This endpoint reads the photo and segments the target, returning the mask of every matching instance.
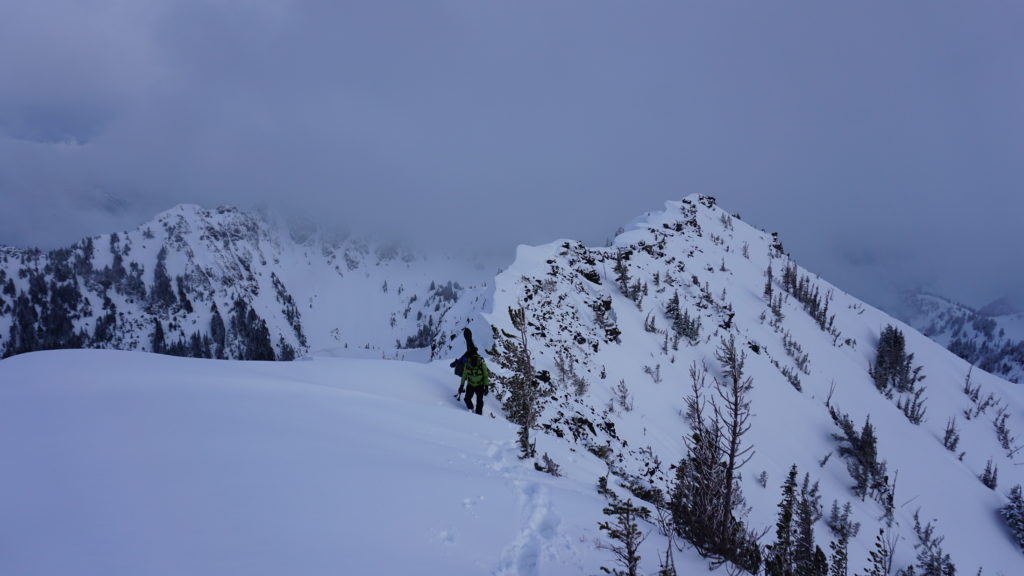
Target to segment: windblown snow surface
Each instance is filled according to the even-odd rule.
[[[994,430],[995,407],[966,419],[979,406],[962,391],[970,366],[921,334],[801,269],[829,300],[837,337],[823,330],[792,297],[785,298],[777,323],[762,294],[768,266],[774,269],[776,292],[786,259],[771,236],[729,216],[710,200],[694,196],[638,220],[608,248],[589,248],[569,240],[519,249],[515,264],[495,279],[489,323],[512,333],[507,307],[526,307],[535,364],[556,376],[536,433],[538,454],[546,453],[561,466],[561,478],[536,471],[532,460],[519,460],[515,427],[505,420],[493,395],[483,417],[468,413],[452,396],[458,384],[445,361],[430,363],[311,356],[288,364],[199,360],[105,350],[37,352],[0,360],[0,575],[299,574],[577,575],[615,566],[611,553],[596,546],[605,499],[596,492],[597,479],[614,468],[610,483],[621,498],[632,498],[621,479],[631,475],[667,491],[691,427],[682,415],[692,362],[709,364],[709,379],[721,376],[714,355],[721,339],[731,334],[747,353],[745,373],[753,379],[751,430],[744,439],[756,452],[741,471],[749,525],[768,532],[761,544],[772,543],[781,485],[792,463],[821,483],[822,505],[851,503],[861,533],[849,543],[850,574],[862,574],[882,522],[880,504],[851,494],[852,479],[838,453],[826,400],[860,426],[869,415],[878,437],[878,453],[895,479],[895,570],[915,563],[913,516],[932,521],[960,575],[1024,575],[1024,557],[997,514],[1010,487],[1024,482],[1023,453],[1002,448]],[[890,323],[905,332],[907,349],[926,376],[927,417],[916,426],[873,385],[868,372],[881,329]],[[1013,436],[1024,439],[1024,396],[1019,386],[974,369],[970,381],[1002,408]],[[674,293],[703,326],[699,340],[667,347],[665,306]],[[654,574],[667,542],[654,525],[643,522],[641,574]],[[630,277],[648,286],[639,304],[616,285],[614,255],[627,251]],[[553,357],[564,351],[588,385],[582,395],[560,383]],[[684,544],[674,553],[679,575],[708,574],[708,563]],[[944,427],[955,415],[962,438],[955,453],[942,446]],[[998,487],[992,491],[977,479],[990,459],[999,468]],[[617,384],[628,386],[633,408],[625,411],[614,399]],[[809,360],[799,369],[784,341],[796,341]],[[822,520],[815,527],[816,542],[826,551],[832,536]],[[606,301],[614,313],[598,321],[594,307]],[[615,455],[603,461],[592,453],[604,445]],[[800,378],[799,391],[782,373],[783,367]],[[605,330],[611,321],[621,333],[616,340]]]
[[[565,466],[566,477],[554,478],[517,459],[514,427],[502,419],[468,413],[453,397],[455,384],[448,365],[342,359],[266,363],[180,359],[143,353],[104,351],[62,351],[25,354],[0,362],[0,450],[5,464],[0,486],[0,573],[14,575],[281,574],[594,574],[605,557],[593,547],[602,505],[592,486],[605,467],[594,455],[541,439],[540,447]]]

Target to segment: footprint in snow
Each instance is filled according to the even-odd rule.
[[[521,503],[521,529],[515,540],[503,550],[499,565],[495,573],[504,576],[512,575],[519,576],[538,576],[543,555],[554,553],[550,544],[557,539],[559,526],[561,521],[557,513],[553,510],[547,488],[537,483],[517,481],[514,486]]]

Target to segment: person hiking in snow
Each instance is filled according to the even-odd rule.
[[[474,352],[468,359],[463,369],[460,385],[460,393],[465,387],[465,404],[469,410],[473,410],[476,414],[481,415],[483,410],[484,396],[488,394],[489,388],[489,371],[483,359],[474,348]],[[476,405],[474,410],[473,398],[476,395]]]
[[[463,329],[463,333],[466,343],[467,350],[461,357],[453,361],[450,365],[454,370],[456,376],[462,376],[464,367],[471,356],[477,354],[477,349],[472,339],[472,331],[467,327]],[[459,393],[455,396],[459,397],[464,389],[460,387]]]

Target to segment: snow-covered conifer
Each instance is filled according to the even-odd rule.
[[[1022,494],[1022,487],[1018,484],[1012,488],[1008,496],[1009,501],[1005,506],[1000,509],[1000,513],[1011,533],[1015,541],[1024,549],[1024,494]]]

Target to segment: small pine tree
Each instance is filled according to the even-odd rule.
[[[539,387],[529,348],[528,324],[524,307],[508,308],[509,316],[517,334],[510,334],[493,327],[494,347],[488,352],[509,375],[494,373],[494,378],[507,392],[502,399],[503,406],[507,413],[509,420],[521,426],[518,435],[522,458],[530,458],[536,455],[534,445],[530,440],[530,432],[534,425],[541,409]]]
[[[848,547],[849,537],[845,534],[841,534],[838,540],[830,542],[831,558],[831,567],[828,576],[848,576]]]
[[[959,430],[958,432],[955,415],[948,420],[943,439],[943,444],[946,449],[952,452],[956,451],[960,437]]]
[[[183,310],[190,314],[194,311],[193,306],[188,296],[185,281],[183,277],[179,275],[176,277],[176,281],[178,300]]]
[[[702,556],[712,559],[712,566],[718,566],[727,561],[742,569],[755,574],[760,571],[761,557],[756,535],[748,530],[743,521],[742,495],[739,482],[732,479],[738,467],[730,470],[730,462],[744,463],[747,450],[739,448],[739,439],[746,426],[741,424],[742,419],[723,419],[724,413],[739,407],[736,397],[725,390],[720,390],[726,408],[716,409],[714,418],[705,417],[705,405],[700,393],[705,388],[706,367],[700,368],[694,363],[690,369],[692,393],[686,400],[687,408],[686,415],[694,432],[687,442],[687,455],[676,468],[676,482],[669,507],[677,534],[690,542]],[[732,443],[729,438],[731,433],[728,429],[738,431]],[[742,377],[741,369],[735,373]]]
[[[1014,440],[1007,425],[1009,415],[1005,406],[1000,406],[997,414],[993,422],[998,440],[1003,448],[1011,453],[1017,450],[1013,448]]]
[[[796,538],[794,549],[794,553],[796,564],[796,575],[801,576],[826,576],[827,568],[827,561],[822,550],[815,544],[813,526],[821,516],[821,509],[818,483],[810,484],[809,474],[805,474],[796,504],[796,518],[795,522]]]
[[[732,539],[736,529],[733,513],[738,509],[742,497],[740,493],[739,484],[735,482],[739,469],[748,462],[753,455],[753,446],[743,446],[742,440],[751,427],[749,420],[751,415],[750,394],[753,388],[753,378],[744,376],[745,351],[737,349],[734,335],[722,339],[716,355],[724,375],[722,380],[715,379],[717,398],[712,404],[717,425],[722,432],[720,438],[721,450],[725,460],[724,510],[726,514],[726,523],[723,527],[722,542]]]
[[[1000,509],[1000,513],[1008,527],[1015,541],[1024,549],[1024,494],[1022,494],[1022,487],[1018,484],[1012,488],[1008,495],[1009,503]]]
[[[624,379],[620,379],[619,383],[614,390],[614,397],[620,408],[626,412],[629,412],[633,410],[633,402],[627,385],[626,384]]]
[[[875,548],[869,554],[869,562],[867,571],[864,576],[888,576],[891,564],[890,554],[889,550],[885,544],[884,536],[885,532],[884,529],[880,529],[875,541]]]
[[[910,393],[907,397],[897,400],[897,406],[904,414],[911,423],[918,425],[922,423],[927,410],[924,405],[923,394],[926,390],[923,386]]]
[[[665,311],[665,315],[673,324],[680,317],[681,309],[679,296],[677,291],[674,291],[672,296],[666,306]]]
[[[868,417],[860,433],[858,445],[856,446],[855,465],[850,471],[856,483],[853,493],[864,499],[872,483],[872,469],[876,458],[877,448],[872,426]],[[839,453],[843,453],[842,448]]]
[[[696,345],[700,338],[701,324],[698,318],[691,317],[688,310],[684,310],[682,316],[679,316],[673,325],[673,329],[676,331],[677,335],[688,340],[691,345]]]
[[[211,305],[211,311],[212,315],[210,323],[210,332],[214,347],[213,355],[216,359],[226,359],[226,326],[215,302]]]
[[[637,523],[638,518],[643,514],[644,509],[635,507],[631,500],[624,503],[618,502],[613,502],[607,507],[603,509],[603,513],[613,519],[599,523],[599,529],[606,532],[608,536],[613,542],[609,544],[601,543],[597,548],[612,551],[616,561],[624,570],[601,568],[604,573],[616,576],[637,576],[640,557],[639,548],[647,536],[640,529]]]
[[[866,420],[862,432],[858,433],[848,415],[840,413],[835,407],[830,407],[829,411],[834,421],[843,431],[842,435],[833,434],[833,438],[841,442],[838,448],[839,454],[847,459],[847,469],[855,483],[853,490],[854,494],[863,499],[869,494],[886,508],[886,517],[888,518],[893,507],[894,485],[890,485],[886,471],[887,467],[885,461],[879,461],[877,457],[877,443],[869,416]]]
[[[543,453],[542,460],[543,464],[534,462],[535,469],[538,471],[544,472],[556,477],[561,477],[560,467],[547,453]]]
[[[942,546],[943,537],[935,536],[933,523],[929,522],[922,526],[919,519],[919,511],[914,514],[914,530],[919,542],[913,546],[918,551],[916,565],[902,572],[907,576],[955,576],[956,572],[955,566],[951,560],[949,554],[944,553]]]
[[[765,576],[796,576],[796,554],[795,549],[797,536],[794,524],[794,517],[796,504],[797,468],[794,463],[782,487],[782,499],[778,505],[779,512],[776,527],[776,538],[774,544],[766,546],[766,555],[764,564]]]
[[[841,510],[838,505],[838,501],[834,499],[831,509],[827,525],[834,534],[841,538],[848,539],[856,537],[859,532],[860,524],[851,520],[852,506],[848,501]]]
[[[687,455],[676,467],[676,481],[670,503],[670,509],[677,534],[692,543],[702,555],[709,556],[715,548],[715,538],[723,521],[722,511],[724,472],[719,444],[719,430],[705,415],[705,402],[702,396],[706,378],[706,370],[695,363],[690,365],[691,393],[686,399],[687,410],[686,415],[694,432],[686,443]]]
[[[173,289],[171,279],[167,271],[166,266],[167,251],[166,247],[162,247],[158,253],[153,275],[154,280],[152,292],[150,293],[152,304],[159,309],[165,309],[173,305],[176,301],[175,293]]]
[[[163,353],[166,347],[165,340],[165,335],[163,325],[159,319],[154,319],[154,330],[151,341],[151,350],[155,353]]]
[[[615,256],[615,263],[613,270],[616,276],[616,282],[623,294],[630,295],[631,291],[630,283],[631,279],[628,266],[626,263],[626,256],[623,250],[619,250]]]
[[[982,483],[987,487],[993,490],[997,487],[998,481],[998,466],[994,464],[992,459],[990,458],[987,463],[984,471],[979,477]]]
[[[913,367],[914,354],[908,354],[905,349],[905,337],[900,330],[891,325],[887,325],[882,331],[876,355],[876,361],[869,371],[878,390],[891,397],[894,392],[901,393],[915,393],[915,384],[925,378],[920,373],[921,367]]]

